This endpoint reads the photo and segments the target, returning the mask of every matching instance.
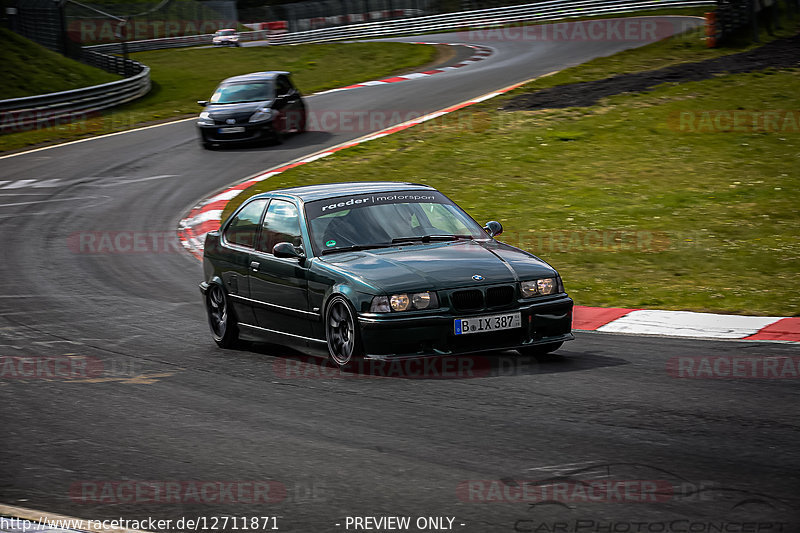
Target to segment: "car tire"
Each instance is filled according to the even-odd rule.
[[[522,348],[518,350],[522,355],[545,359],[555,357],[552,353],[560,348],[563,344],[563,342],[556,342],[552,343],[538,345]]]
[[[297,129],[297,133],[303,133],[306,131],[307,125],[307,111],[305,107],[306,106],[303,106],[302,111],[302,113],[299,124]]]
[[[278,128],[278,127],[273,120],[272,129],[272,138],[273,144],[278,145],[284,144],[285,137],[285,133]]]
[[[360,332],[355,319],[355,312],[347,299],[340,295],[332,297],[325,309],[325,331],[330,360],[339,367],[346,368],[351,366],[358,361],[363,358],[363,350],[361,344]]]
[[[230,301],[222,286],[212,282],[207,291],[206,298],[206,306],[209,324],[214,340],[219,347],[226,348],[233,348],[239,343],[239,333],[238,324],[234,310],[230,305]]]

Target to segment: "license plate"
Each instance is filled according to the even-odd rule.
[[[225,127],[217,129],[219,130],[217,131],[222,134],[227,133],[242,133],[246,130],[245,129],[244,127]]]
[[[473,317],[466,319],[455,319],[454,324],[455,334],[458,335],[497,331],[517,328],[521,327],[521,313],[518,312],[485,316]]]

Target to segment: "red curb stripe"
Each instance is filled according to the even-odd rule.
[[[379,81],[387,83],[391,83],[395,82],[406,81],[408,80],[408,78],[402,77],[397,76],[397,77],[386,78],[384,79],[379,80]]]
[[[355,142],[357,143],[352,143],[338,147],[335,148],[328,151],[328,153],[334,153],[338,151],[342,150],[356,146],[360,144],[360,143]]]
[[[450,113],[458,110],[475,104],[475,102],[466,102],[455,106],[453,106],[445,110],[446,113]]]
[[[435,69],[437,70],[423,71],[422,74],[426,74],[430,75],[443,72],[445,71],[443,70]]]
[[[584,330],[595,330],[602,326],[620,318],[637,309],[613,308],[601,308],[593,307],[575,306],[573,310],[573,329]]]
[[[412,123],[414,124],[408,124],[404,125],[396,126],[387,130],[383,130],[375,135],[380,135],[382,136],[387,135],[401,131],[409,128],[415,125],[417,125],[417,123]]]
[[[228,204],[229,200],[222,199],[224,200],[219,200],[206,204],[202,207],[200,211],[203,212],[218,209],[223,209]]]
[[[211,231],[215,231],[220,228],[221,220],[207,220],[196,226],[192,226],[192,231],[196,237],[202,235]]]
[[[787,317],[779,320],[763,328],[755,334],[745,338],[745,340],[776,340],[800,342],[800,317]]]

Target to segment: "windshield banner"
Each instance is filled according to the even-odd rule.
[[[310,202],[305,205],[306,214],[310,220],[327,214],[367,206],[387,204],[420,203],[454,204],[448,198],[438,191],[426,191],[394,191],[346,196]]]

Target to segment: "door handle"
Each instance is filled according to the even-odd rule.
[[[250,263],[250,268],[254,271],[258,271],[261,263],[254,261]]]

